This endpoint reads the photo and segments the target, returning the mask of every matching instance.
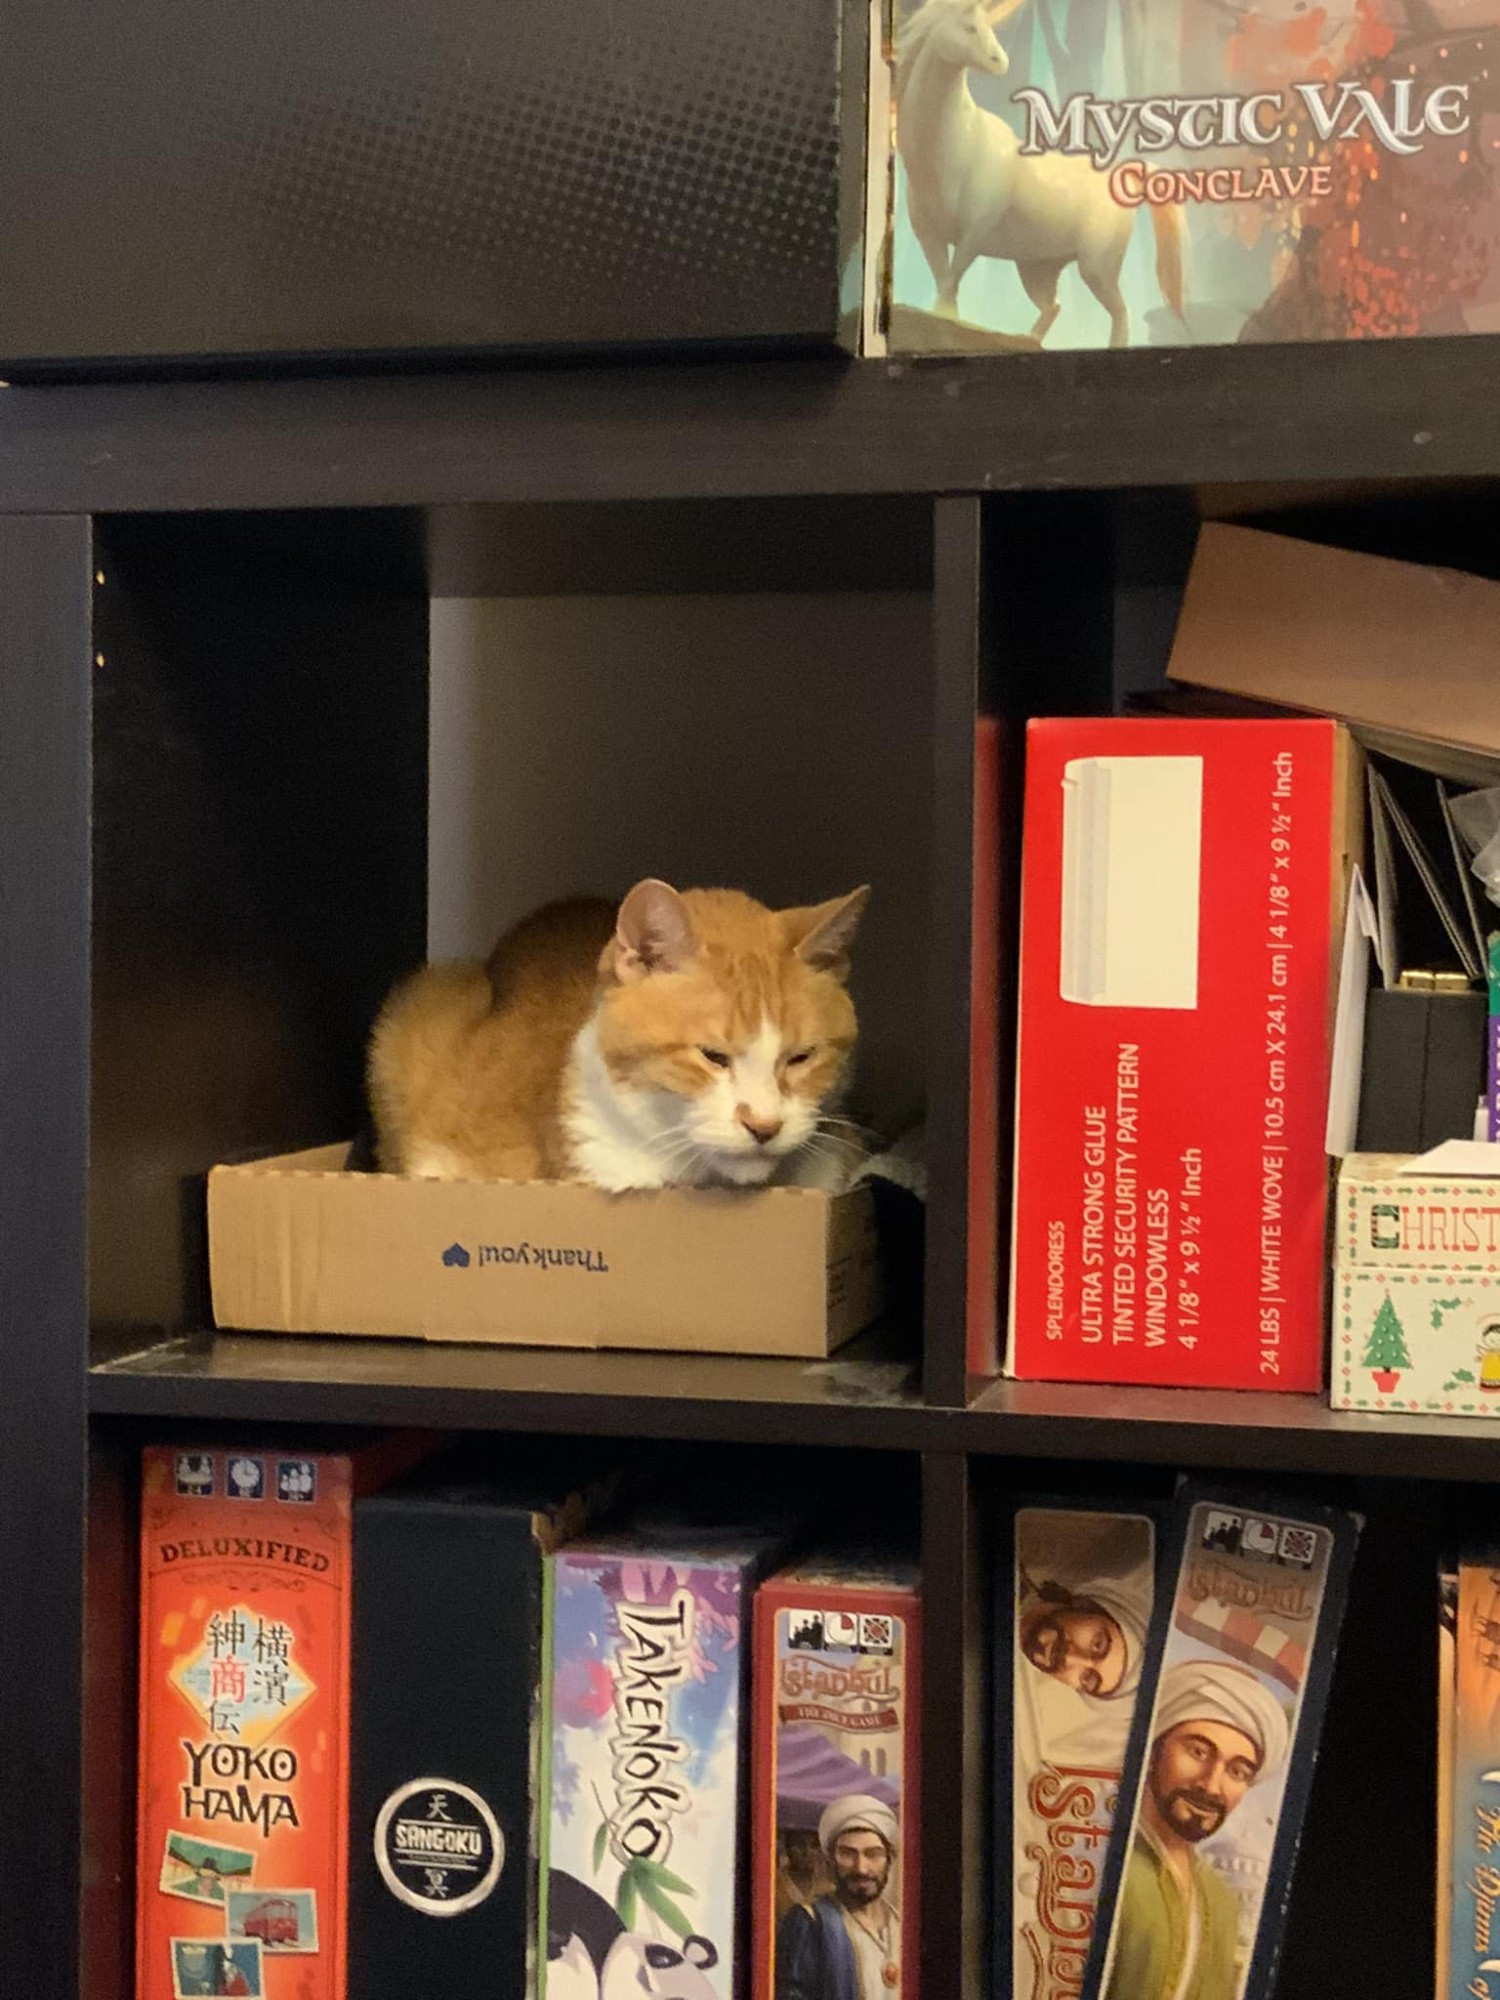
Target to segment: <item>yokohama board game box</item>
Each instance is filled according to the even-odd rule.
[[[199,1996],[243,1995],[245,2000],[344,2000],[351,1505],[353,1490],[398,1469],[408,1454],[400,1443],[348,1457],[261,1450],[148,1449],[143,1457],[136,2000],[199,2000]]]
[[[813,1562],[782,1573],[762,1586],[755,1607],[755,1717],[753,1834],[754,2000],[838,2000],[841,1995],[916,1997],[918,1957],[918,1739],[920,1710],[921,1606],[915,1570],[906,1567]]]
[[[1180,0],[895,0],[887,37],[889,97],[874,106],[877,159],[892,133],[887,297],[866,337],[870,349],[938,352],[1300,341],[1487,332],[1500,327],[1500,78],[1496,0],[1353,0],[1343,6],[1280,0],[1250,6]]]

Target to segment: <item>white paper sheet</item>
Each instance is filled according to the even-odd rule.
[[[1500,1177],[1500,1144],[1472,1140],[1450,1139],[1407,1162],[1398,1172],[1404,1175],[1444,1176],[1453,1178]]]
[[[1378,919],[1361,870],[1356,865],[1351,873],[1342,946],[1331,1065],[1325,1148],[1331,1156],[1342,1158],[1356,1149],[1366,1003],[1369,984],[1369,964],[1372,946],[1378,950]]]

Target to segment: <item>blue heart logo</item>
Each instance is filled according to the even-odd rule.
[[[450,1268],[469,1268],[471,1261],[470,1253],[460,1244],[455,1242],[442,1252],[442,1264]]]

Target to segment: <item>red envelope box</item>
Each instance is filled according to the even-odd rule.
[[[1038,720],[1029,728],[1024,833],[1016,1165],[1008,1371],[1018,1378],[1314,1391],[1322,1384],[1328,1071],[1343,896],[1360,829],[1357,752],[1331,720],[1128,719]]]

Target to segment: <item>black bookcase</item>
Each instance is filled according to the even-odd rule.
[[[1500,1470],[1500,1431],[1460,1421],[1336,1415],[1311,1399],[970,1381],[965,1366],[973,718],[1093,708],[1157,672],[1197,516],[1255,517],[1364,546],[1500,570],[1492,528],[1500,450],[1489,341],[1370,347],[1042,357],[897,366],[781,361],[349,379],[0,389],[0,1645],[11,1668],[0,1808],[0,1992],[42,2000],[124,2000],[131,1990],[135,1453],[149,1438],[403,1426],[651,1441],[663,1456],[702,1440],[781,1460],[814,1499],[882,1466],[920,1501],[926,1599],[923,1994],[984,1994],[987,1523],[1003,1490],[1055,1486],[1162,1492],[1182,1466],[1291,1478],[1359,1505],[1369,1521],[1296,1890],[1280,1992],[1297,1998],[1351,1990],[1350,1866],[1358,1859],[1358,1955],[1392,2000],[1431,1992],[1434,1558],[1446,1534],[1477,1517]],[[226,1152],[346,1130],[357,1109],[361,1036],[378,993],[424,944],[428,604],[451,593],[882,591],[925,593],[930,643],[919,660],[877,647],[846,698],[879,705],[906,675],[924,675],[925,850],[890,862],[922,871],[921,1024],[909,1052],[925,1083],[932,1182],[923,1299],[830,1364],[220,1337],[209,1331],[197,1176]],[[812,839],[834,796],[786,803]],[[586,771],[558,789],[560,814],[588,795]]]

